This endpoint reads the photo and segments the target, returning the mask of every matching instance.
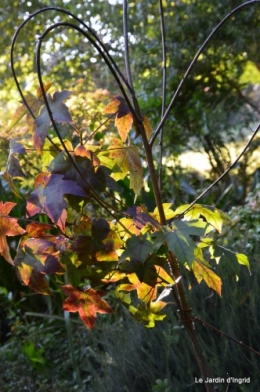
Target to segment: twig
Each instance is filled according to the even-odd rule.
[[[255,350],[249,346],[248,346],[241,341],[237,340],[221,330],[220,330],[196,316],[194,317],[194,321],[198,321],[201,325],[206,327],[212,330],[222,336],[223,336],[228,339],[237,344],[238,344],[247,350],[253,353],[258,356],[260,356],[260,352]]]
[[[228,168],[224,171],[220,177],[216,179],[213,183],[200,194],[178,217],[183,216],[203,197],[204,196],[218,183],[223,179],[223,177],[227,175],[229,171],[233,169],[237,163],[245,153],[246,151],[250,146],[250,145],[260,129],[260,122],[257,127],[247,143],[241,152],[238,156]]]

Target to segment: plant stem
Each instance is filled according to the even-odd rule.
[[[183,285],[180,276],[180,272],[178,262],[176,256],[171,252],[169,252],[169,263],[172,275],[178,283],[176,283],[177,295],[175,295],[173,291],[174,298],[180,314],[180,318],[187,333],[191,341],[195,356],[200,369],[202,378],[205,380],[210,377],[208,366],[201,349],[194,329],[193,320],[191,314],[191,310],[188,306]],[[161,198],[161,194],[158,183],[151,148],[148,142],[142,122],[139,120],[136,126],[142,137],[144,149],[145,149],[146,157],[150,174],[155,198],[156,204],[159,212],[161,225],[165,225],[167,224],[163,207]],[[205,386],[207,392],[214,392],[214,386],[210,383],[206,383]],[[138,118],[141,118],[138,112],[137,114]],[[139,107],[136,104],[135,107]]]
[[[180,314],[180,319],[190,339],[198,365],[200,369],[202,378],[205,380],[210,377],[210,374],[207,362],[201,349],[198,341],[194,326],[194,322],[191,313],[192,308],[189,308],[183,286],[182,282],[179,278],[176,284],[177,292],[177,299],[173,290],[172,292]],[[173,253],[169,251],[169,262],[172,274],[175,280],[180,277],[180,272],[177,259]],[[207,383],[205,386],[207,392],[214,392],[213,384]]]

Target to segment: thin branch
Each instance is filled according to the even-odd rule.
[[[172,98],[171,102],[166,110],[164,115],[157,127],[153,136],[150,142],[150,144],[152,147],[156,139],[159,134],[161,129],[165,123],[168,117],[170,112],[173,107],[178,96],[183,86],[191,72],[201,54],[213,37],[224,24],[233,16],[238,12],[244,8],[248,6],[252,5],[256,3],[260,3],[260,0],[252,0],[244,3],[240,5],[234,9],[221,20],[221,22],[217,25],[206,39],[196,54],[185,73]]]
[[[245,153],[250,146],[250,145],[260,129],[260,122],[257,127],[247,143],[241,152],[238,156],[233,162],[222,174],[218,179],[217,179],[207,188],[187,207],[181,214],[176,217],[178,219],[186,214],[199,200],[203,197],[218,183],[223,179],[223,177],[227,175],[229,171],[233,169],[238,162]]]
[[[255,354],[256,355],[260,356],[260,352],[255,350],[249,346],[248,346],[241,341],[237,340],[221,330],[220,330],[196,316],[195,318],[194,316],[194,321],[198,321],[201,325],[206,327],[212,330],[222,336],[241,346],[247,350]]]

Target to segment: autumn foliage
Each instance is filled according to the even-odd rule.
[[[214,239],[214,231],[221,232],[228,216],[214,207],[196,204],[190,208],[186,205],[175,208],[169,203],[163,203],[163,209],[167,224],[161,224],[158,208],[148,211],[138,198],[144,185],[143,163],[140,154],[140,144],[132,134],[134,123],[133,115],[123,97],[115,96],[103,111],[104,124],[101,138],[95,138],[96,131],[87,133],[76,124],[65,101],[73,94],[68,91],[47,92],[52,85],[48,84],[44,88],[49,108],[47,109],[39,89],[35,96],[27,92],[26,99],[33,113],[29,114],[24,104],[16,110],[12,127],[25,115],[30,137],[11,140],[9,156],[4,176],[16,193],[14,183],[20,180],[23,169],[19,158],[30,153],[30,149],[36,149],[41,159],[42,168],[35,179],[34,187],[26,197],[26,215],[20,224],[12,214],[13,202],[0,203],[0,254],[10,263],[14,265],[21,282],[36,292],[47,295],[53,291],[46,276],[56,280],[65,296],[64,311],[77,312],[87,327],[93,328],[98,312],[104,314],[113,312],[109,302],[111,297],[119,299],[134,317],[148,327],[153,327],[156,321],[163,320],[166,316],[163,311],[167,304],[165,300],[177,282],[169,268],[169,254],[174,254],[184,275],[185,271],[192,271],[199,284],[202,280],[220,295],[222,283],[213,266],[226,259],[249,266],[246,256],[230,252],[217,244]],[[127,206],[120,196],[120,181],[128,178],[138,204]],[[10,254],[7,236],[20,236],[19,246],[13,260]],[[143,115],[143,124],[147,140],[152,136],[152,129],[147,118]],[[71,137],[64,138],[60,136],[64,128]],[[114,128],[107,116],[114,115]]]

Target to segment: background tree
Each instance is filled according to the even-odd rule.
[[[134,36],[133,41],[135,38]],[[141,90],[141,89],[140,88],[140,90]],[[159,384],[158,383],[158,385],[159,385]]]

